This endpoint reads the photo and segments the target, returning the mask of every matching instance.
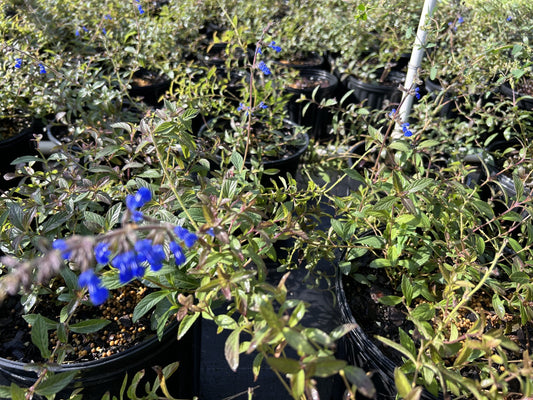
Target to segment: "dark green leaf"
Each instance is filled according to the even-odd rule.
[[[49,341],[47,323],[45,319],[41,315],[37,315],[32,325],[31,331],[31,335],[32,343],[39,348],[41,354],[44,359],[48,359],[51,353],[49,347],[48,348]]]
[[[167,298],[170,292],[166,290],[163,290],[150,293],[141,299],[135,307],[132,318],[133,322],[136,322],[149,311],[154,307],[161,301]]]
[[[358,391],[366,397],[369,398],[374,398],[376,393],[375,387],[369,375],[366,374],[364,370],[355,366],[349,365],[344,368],[344,373],[346,377],[351,384],[356,386]]]
[[[341,369],[345,368],[347,364],[345,360],[329,359],[323,359],[319,358],[315,363],[315,367],[314,376],[319,377],[328,377],[337,374]]]
[[[108,325],[110,321],[103,319],[88,319],[90,320],[85,320],[75,324],[69,325],[70,330],[76,333],[90,333],[95,332],[99,330]]]
[[[50,396],[57,393],[66,387],[74,378],[79,371],[67,371],[69,372],[57,373],[52,375],[48,377],[38,385],[36,389],[36,393],[45,396]]]
[[[299,362],[295,360],[286,358],[281,358],[268,357],[266,360],[269,365],[274,369],[284,374],[295,374],[302,368]]]

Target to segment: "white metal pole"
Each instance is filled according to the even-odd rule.
[[[427,33],[424,29],[427,22],[427,16],[431,15],[436,5],[437,0],[425,0],[420,18],[416,36],[408,66],[408,70],[404,84],[406,90],[414,90],[416,86],[415,82],[416,76],[421,65],[422,59],[424,55]],[[410,114],[413,102],[414,96],[404,91],[402,98],[400,109],[398,111],[398,117],[396,126],[392,136],[394,138],[400,138],[403,134],[400,124],[407,122]]]

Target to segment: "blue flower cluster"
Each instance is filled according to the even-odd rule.
[[[142,221],[143,217],[143,213],[141,211],[137,210],[143,206],[152,199],[151,191],[147,188],[142,186],[134,195],[128,195],[126,198],[126,205],[128,209],[131,214],[131,218],[134,222],[138,222]]]
[[[118,271],[120,284],[126,284],[134,279],[142,278],[148,268],[155,272],[159,271],[163,266],[163,262],[168,259],[162,243],[154,243],[153,239],[146,238],[136,241],[132,249],[121,252],[113,257],[110,243],[103,241],[97,243],[93,249],[95,261],[101,265],[109,264]],[[198,240],[198,235],[181,226],[174,226],[173,231],[177,240],[170,241],[169,248],[174,257],[175,265],[180,266],[186,262],[186,258],[182,244],[187,248],[193,247]],[[93,269],[82,272],[78,279],[79,286],[88,289],[91,301],[95,305],[103,304],[109,296],[109,292],[102,284],[101,280],[96,275]],[[126,204],[129,212],[139,221],[143,219],[142,211],[137,210],[151,200],[151,191],[147,188],[140,188],[135,194],[126,196]],[[64,239],[56,239],[51,246],[60,253],[62,258],[66,260],[73,258],[74,251],[68,241]],[[207,233],[213,236],[214,232],[211,228]]]
[[[103,286],[100,278],[96,275],[92,269],[89,269],[80,274],[78,281],[79,287],[87,288],[89,293],[90,297],[92,303],[97,306],[103,304],[109,296],[109,290]]]
[[[406,122],[401,125],[402,129],[403,132],[405,137],[411,137],[413,134],[411,130],[409,130],[409,126],[410,124]]]
[[[22,65],[22,58],[16,58],[15,63],[15,68],[20,69]]]
[[[134,0],[136,1],[138,10],[140,15],[144,14],[146,12],[143,9],[141,3],[140,5],[140,0]]]
[[[260,61],[257,66],[259,70],[263,72],[265,76],[266,75],[270,75],[271,73],[270,69],[268,67],[264,62],[265,61]]]
[[[41,63],[38,64],[39,68],[39,73],[42,74],[46,74],[47,72],[44,65]]]
[[[276,45],[276,42],[272,41],[270,45],[268,46],[270,47],[277,53],[281,52],[281,47]]]

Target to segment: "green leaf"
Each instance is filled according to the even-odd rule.
[[[418,180],[410,182],[405,188],[405,192],[406,191],[411,194],[427,188],[427,187],[432,186],[436,183],[435,182],[434,180],[430,178],[423,178]]]
[[[379,303],[390,306],[394,306],[401,303],[402,301],[402,297],[391,295],[387,295],[389,296],[383,296],[378,299]]]
[[[26,400],[25,394],[25,390],[14,383],[11,383],[10,390],[10,397],[9,394],[6,398],[13,400]]]
[[[123,122],[112,123],[111,126],[113,128],[126,130],[131,136],[132,131],[133,131],[131,126],[130,125],[130,124]]]
[[[266,360],[268,365],[275,370],[284,374],[296,374],[300,369],[301,371],[301,366],[299,362],[295,360],[286,358],[281,358],[267,357]]]
[[[515,187],[516,197],[519,201],[522,197],[524,192],[524,186],[523,182],[519,176],[517,175],[519,174],[514,173],[513,175],[514,189]]]
[[[105,218],[102,216],[98,214],[89,211],[85,211],[83,214],[85,224],[89,223],[96,224],[99,228],[103,228],[105,224]]]
[[[435,316],[435,310],[433,305],[429,303],[422,303],[418,305],[417,305],[414,310],[412,310],[410,314],[412,318],[421,321],[427,321],[431,319]]]
[[[229,316],[225,314],[223,314],[215,316],[214,320],[217,325],[222,328],[232,330],[237,329],[238,326],[236,321],[234,319]]]
[[[296,350],[300,356],[308,355],[312,355],[316,354],[316,350],[308,341],[306,337],[302,333],[290,328],[284,327],[282,331],[285,338],[290,346]]]
[[[244,164],[244,160],[242,155],[241,154],[237,152],[233,152],[230,158],[231,163],[234,165],[237,170],[241,170]]]
[[[416,363],[416,359],[411,353],[408,349],[405,348],[400,344],[387,338],[377,335],[377,339],[396,350],[403,354],[410,360],[414,363]]]
[[[397,150],[403,152],[407,152],[411,149],[410,148],[408,144],[405,140],[397,140],[395,141],[394,141],[388,145],[389,149]]]
[[[346,367],[347,363],[345,360],[329,359],[319,359],[314,363],[315,369],[313,376],[325,378],[337,374],[341,370]]]
[[[293,399],[299,399],[303,398],[305,389],[305,372],[304,370],[300,370],[295,374],[291,376],[291,392]]]
[[[432,66],[430,70],[430,80],[435,80],[437,74],[437,70],[438,71],[436,66]]]
[[[398,197],[394,196],[385,196],[377,201],[375,205],[374,204],[373,209],[377,211],[384,210],[390,210],[395,206],[398,201]]]
[[[37,315],[32,325],[31,331],[31,335],[32,343],[39,348],[41,354],[44,359],[48,359],[51,354],[50,350],[48,347],[49,341],[47,323],[45,319],[41,315]]]
[[[90,320],[85,320],[75,324],[69,325],[70,330],[76,333],[92,333],[97,331],[108,325],[110,321],[103,319],[88,319]]]
[[[344,324],[334,329],[330,332],[330,337],[335,341],[339,339],[345,335],[352,330],[358,328],[358,324]]]
[[[400,369],[401,368],[396,367],[394,371],[394,379],[396,387],[398,391],[399,396],[404,398],[408,396],[412,388],[410,383],[406,376]]]
[[[184,336],[192,326],[196,320],[200,315],[200,313],[195,313],[193,314],[189,314],[184,317],[180,323],[178,330],[178,337],[177,335],[178,340],[179,340],[184,337]]]
[[[505,316],[505,309],[503,301],[501,300],[499,296],[495,293],[492,298],[492,305],[494,310],[498,316],[499,317],[503,320]]]
[[[38,314],[27,314],[23,316],[24,319],[27,323],[32,325],[32,326],[36,324],[37,319],[40,319],[45,322],[47,330],[51,330],[56,329],[57,325],[57,322],[50,319],[42,316]]]
[[[429,139],[420,142],[417,147],[421,149],[426,148],[434,147],[439,145],[442,143],[438,141],[433,139]]]
[[[356,386],[358,391],[366,397],[369,398],[375,398],[376,390],[374,385],[369,375],[366,374],[364,370],[360,368],[355,366],[349,365],[344,368],[344,373],[346,377],[351,384]]]
[[[232,371],[236,371],[238,367],[239,363],[239,343],[240,329],[237,329],[230,333],[230,334],[226,340],[224,350],[224,354],[227,361]]]
[[[512,282],[514,282],[522,284],[526,284],[530,283],[530,279],[528,274],[525,272],[521,271],[517,271],[512,273],[509,278],[510,278]]]
[[[116,203],[118,204],[113,205],[107,212],[105,216],[105,229],[108,230],[113,228],[120,220],[121,213],[122,209],[122,205],[120,203]]]
[[[79,371],[67,371],[69,372],[57,373],[52,375],[48,377],[42,382],[38,385],[36,389],[36,393],[43,396],[51,396],[57,393],[66,387],[74,378]]]
[[[289,327],[293,327],[302,319],[305,314],[306,310],[306,306],[304,302],[303,301],[299,303],[293,311],[289,319],[288,323]]]
[[[141,299],[135,307],[134,310],[132,320],[135,323],[143,316],[160,302],[165,299],[171,293],[167,290],[163,290],[150,293]]]
[[[402,276],[401,287],[402,293],[405,298],[406,302],[406,305],[409,307],[412,301],[413,297],[414,289],[412,283],[409,278],[405,275]]]

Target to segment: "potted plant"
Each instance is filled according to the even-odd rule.
[[[229,160],[240,169],[245,165],[252,166],[263,164],[264,168],[274,170],[282,168],[282,176],[287,172],[295,175],[299,159],[308,146],[309,138],[304,129],[288,121],[284,109],[283,93],[279,94],[272,82],[265,82],[264,78],[270,76],[272,72],[262,58],[270,50],[277,52],[281,50],[277,45],[263,41],[268,31],[267,26],[256,45],[253,59],[249,67],[249,80],[243,87],[243,92],[244,99],[235,112],[220,114],[206,123],[199,133],[199,137],[205,147],[214,149],[218,164],[224,159]],[[269,101],[272,105],[268,106]]]

